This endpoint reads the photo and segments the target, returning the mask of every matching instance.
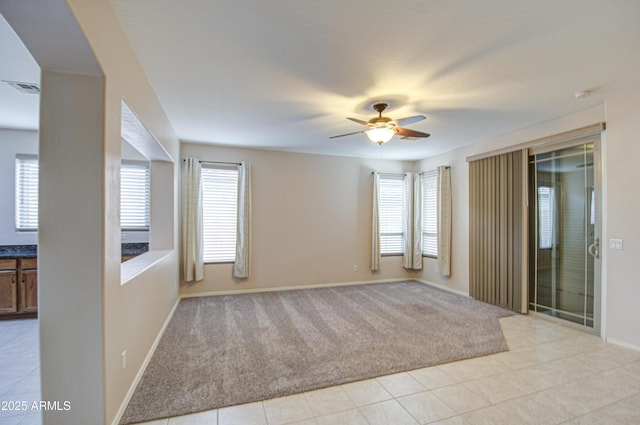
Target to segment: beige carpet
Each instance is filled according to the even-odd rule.
[[[507,310],[414,282],[388,283],[186,299],[181,301],[121,421],[127,424],[174,416],[275,397],[508,350],[497,319],[513,314]]]

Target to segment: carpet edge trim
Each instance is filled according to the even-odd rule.
[[[132,382],[111,424],[112,425],[118,425],[122,418],[148,366],[166,329],[171,321],[181,299],[179,296],[175,301],[173,306],[170,312],[159,331],[151,347]]]
[[[421,279],[415,279],[415,278],[411,280],[430,286],[459,295],[471,298],[468,292],[466,292],[450,288],[446,286],[429,281]]]
[[[352,281],[325,283],[302,285],[280,287],[254,288],[233,290],[200,292],[196,293],[180,294],[180,299],[196,298],[223,295],[233,295],[253,293],[271,292],[306,289],[312,289],[334,287],[356,285],[361,285],[381,283],[387,283],[407,281],[417,281],[416,279],[410,278],[388,278],[390,279],[385,279],[361,281]],[[463,294],[468,296],[468,294],[460,293]]]

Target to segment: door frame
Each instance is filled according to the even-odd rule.
[[[594,293],[593,316],[593,328],[566,320],[529,310],[534,315],[589,333],[603,337],[603,320],[605,316],[604,305],[602,298],[604,281],[603,277],[604,263],[603,255],[606,251],[603,241],[603,226],[605,222],[603,215],[604,211],[603,205],[604,193],[602,150],[603,140],[602,133],[597,133],[562,141],[548,143],[531,147],[527,150],[527,164],[531,167],[530,158],[535,155],[587,144],[593,143],[593,171],[595,199],[595,207],[594,238],[599,240],[598,254],[594,261]],[[527,200],[531,195],[531,190],[536,191],[535,180],[527,182]],[[532,294],[528,294],[526,305],[528,309]],[[537,252],[529,252],[528,256],[535,256]],[[537,229],[533,237],[537,238]],[[537,280],[537,271],[533,271]],[[530,284],[527,281],[527,292]],[[528,248],[531,243],[526,243]],[[529,171],[527,166],[527,176]]]

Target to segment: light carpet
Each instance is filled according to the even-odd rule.
[[[195,298],[181,300],[121,420],[121,425],[180,415],[301,392],[508,350],[497,319],[514,313],[501,308],[415,282],[386,283]]]

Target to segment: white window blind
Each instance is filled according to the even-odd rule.
[[[149,165],[145,162],[123,161],[121,165],[121,195],[120,214],[121,212],[120,225],[122,230],[148,230],[150,222],[150,176]]]
[[[380,174],[379,199],[379,205],[380,254],[401,254],[404,252],[405,240],[405,219],[405,203],[404,175],[386,175]]]
[[[437,196],[437,170],[432,170],[422,174],[423,202],[423,212],[422,237],[423,255],[437,257],[438,253],[437,232],[437,219],[438,215]]]
[[[553,225],[554,193],[553,187],[539,186],[538,189],[538,222],[539,244],[539,249],[548,249],[552,248],[553,238]]]
[[[209,167],[203,166],[201,175],[203,198],[203,252],[204,262],[231,262],[235,260],[237,221],[238,168],[220,167]]]
[[[15,183],[16,187],[15,206],[15,225],[17,230],[22,231],[36,231],[38,227],[38,180],[39,170],[38,157],[35,155],[16,155],[16,169]]]

